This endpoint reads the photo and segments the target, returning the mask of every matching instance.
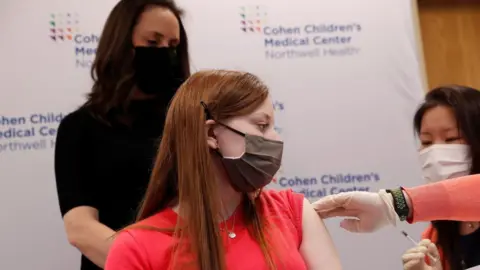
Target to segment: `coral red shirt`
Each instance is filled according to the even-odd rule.
[[[470,175],[429,184],[405,189],[413,205],[413,213],[412,217],[409,221],[410,223],[417,222],[439,220],[476,221],[480,220],[480,189],[478,188],[480,183],[480,174]],[[422,239],[429,239],[435,243],[438,241],[438,232],[430,225],[422,235]],[[441,248],[437,246],[444,270],[449,270],[448,264],[444,257]],[[429,261],[428,256],[426,258],[427,264]]]
[[[287,191],[262,191],[260,198],[267,222],[274,225],[276,229],[268,233],[274,233],[272,238],[277,244],[274,249],[281,250],[281,254],[274,257],[278,268],[288,270],[307,270],[306,265],[299,251],[302,240],[302,225],[303,195]],[[105,270],[158,270],[169,269],[172,252],[172,246],[175,240],[171,233],[154,231],[142,229],[129,229],[119,234],[113,243],[106,262]],[[268,270],[267,265],[260,247],[250,235],[244,225],[241,211],[237,211],[226,221],[225,227],[236,234],[235,238],[231,239],[227,237],[227,232],[221,231],[224,242],[227,270]],[[170,207],[141,222],[144,225],[166,228],[175,226],[178,216]]]
[[[480,183],[480,174],[476,174],[438,182],[431,184],[419,186],[411,188],[404,188],[410,199],[413,206],[413,212],[412,219],[408,220],[410,223],[417,222],[439,220],[474,221],[480,220],[480,188],[478,188]]]

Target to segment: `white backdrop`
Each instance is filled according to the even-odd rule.
[[[187,11],[185,21],[190,40],[193,69],[216,68],[242,69],[257,74],[271,87],[277,111],[277,126],[286,143],[284,165],[271,188],[290,188],[305,193],[312,201],[323,195],[349,190],[376,190],[383,187],[420,185],[419,171],[411,126],[413,113],[422,96],[422,85],[410,1],[398,0],[256,0],[227,1],[223,0],[179,0],[179,5]],[[103,24],[116,0],[3,0],[0,4],[0,32],[4,34],[0,46],[0,73],[2,85],[0,96],[0,210],[3,214],[0,230],[0,269],[78,270],[79,254],[67,244],[57,203],[53,167],[53,148],[56,128],[61,117],[81,104],[90,87],[89,68]],[[338,228],[338,219],[327,222],[339,250],[345,269],[401,269],[400,254],[411,245],[395,229],[387,229],[372,235],[356,235],[347,233]],[[410,226],[406,229],[415,238],[419,237],[421,226]]]

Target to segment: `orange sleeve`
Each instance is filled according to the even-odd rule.
[[[151,268],[148,262],[147,256],[143,246],[139,245],[132,234],[128,231],[124,231],[119,234],[114,241],[110,250],[108,254],[105,266],[105,270],[150,270]]]
[[[410,198],[413,209],[412,219],[407,221],[411,223],[425,221],[442,220],[471,221],[476,221],[480,220],[480,174],[477,174],[438,182],[436,183],[410,188],[404,189]]]

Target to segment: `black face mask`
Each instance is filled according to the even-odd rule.
[[[258,191],[270,183],[279,169],[280,168],[283,154],[283,142],[267,139],[261,136],[246,134],[220,122],[216,123],[245,138],[245,149],[243,154],[239,157],[229,158],[224,156],[217,150],[232,185],[235,190],[239,192],[248,193]],[[214,119],[208,109],[208,107],[202,100],[201,104],[204,109],[207,119],[212,120]]]
[[[173,96],[178,88],[184,81],[178,58],[174,48],[168,48],[164,47],[160,48],[154,47],[135,47],[135,53],[133,62],[133,66],[135,71],[135,79],[137,87],[146,94],[159,96],[157,97],[170,100]]]
[[[243,154],[239,157],[229,158],[225,157],[218,152],[221,156],[221,160],[228,175],[231,183],[234,189],[239,192],[249,193],[260,190],[271,182],[281,165],[283,150],[283,141],[270,140],[261,136],[245,134],[224,124],[216,122],[235,133],[245,138],[245,149]]]

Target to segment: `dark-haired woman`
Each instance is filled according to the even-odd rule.
[[[424,179],[428,182],[435,182],[467,175],[480,173],[480,92],[475,89],[459,86],[437,88],[428,93],[423,104],[419,108],[414,119],[414,127],[421,141],[420,158]],[[431,226],[424,232],[423,238],[428,239],[437,245],[440,252],[441,260],[434,262],[424,260],[425,245],[421,244],[405,253],[403,257],[404,261],[404,269],[412,270],[417,269],[440,269],[461,270],[480,265],[480,222],[437,221],[433,221]]]
[[[110,246],[109,238],[119,229],[133,221],[147,186],[152,165],[162,131],[167,105],[180,85],[189,75],[189,68],[186,33],[180,18],[181,13],[172,0],[122,0],[112,10],[104,27],[92,68],[93,88],[85,104],[64,118],[59,127],[55,152],[55,168],[58,197],[68,239],[71,244],[82,252],[81,270],[103,269]]]
[[[436,242],[441,250],[442,259],[438,259],[436,264],[430,266],[422,262],[426,252],[432,252],[438,256],[433,245],[427,240],[423,240],[413,254],[403,258],[411,262],[403,267],[409,269],[462,269],[480,264],[480,236],[479,224],[480,216],[480,162],[480,146],[480,92],[474,89],[459,86],[437,88],[428,93],[415,118],[415,126],[425,149],[421,150],[424,177],[431,183],[420,186],[408,188],[397,188],[375,192],[348,192],[327,196],[313,203],[317,212],[322,218],[348,217],[341,222],[341,227],[352,232],[374,232],[385,226],[396,224],[396,219],[406,220],[411,223],[429,221],[435,221],[433,226],[425,232],[425,236]],[[434,182],[448,178],[448,181]]]

